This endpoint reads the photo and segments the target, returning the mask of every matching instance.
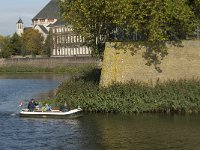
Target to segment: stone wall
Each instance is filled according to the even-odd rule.
[[[135,55],[131,55],[129,50],[125,53],[124,51],[119,49],[115,49],[113,46],[114,43],[107,43],[106,46],[102,68],[101,81],[100,86],[106,86],[114,82],[126,82],[132,79],[138,81],[155,83],[158,80],[163,81],[171,79],[176,79],[174,80],[183,79],[196,78],[200,78],[200,41],[183,41],[184,47],[169,47],[168,54],[164,59],[161,64],[162,73],[157,72],[153,66],[145,66],[146,60],[142,56],[143,50],[138,51]]]
[[[46,67],[50,68],[58,66],[70,65],[74,65],[87,64],[99,64],[99,59],[94,57],[58,57],[56,58],[16,58],[4,59],[0,59],[0,66],[18,65],[26,65],[39,66]]]

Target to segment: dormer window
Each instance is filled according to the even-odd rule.
[[[54,19],[48,19],[48,22],[54,22]]]
[[[34,22],[37,23],[38,23],[38,19],[35,19]]]
[[[40,22],[43,23],[45,22],[45,19],[40,19]]]

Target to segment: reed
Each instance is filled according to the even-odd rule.
[[[200,79],[182,80],[177,81],[173,80],[170,80],[163,83],[158,82],[155,86],[152,85],[134,81],[124,84],[120,83],[116,83],[111,86],[104,88],[99,88],[98,80],[94,80],[90,81],[83,78],[75,79],[63,82],[57,90],[56,99],[56,103],[62,105],[65,103],[70,107],[74,107],[81,106],[85,111],[94,112],[102,112],[109,113],[107,112],[120,113],[142,113],[147,112],[180,113],[196,113],[200,112]],[[97,71],[93,71],[98,74]]]

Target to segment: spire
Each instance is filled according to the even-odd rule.
[[[23,22],[21,18],[20,17],[17,23],[18,25],[18,23],[22,23],[23,25]]]
[[[24,27],[23,22],[21,18],[20,17],[17,23],[16,22],[17,33],[20,37],[22,35],[24,31]]]

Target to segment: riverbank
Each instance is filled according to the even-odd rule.
[[[184,80],[184,79],[176,81],[177,80],[170,80],[162,83],[158,82],[154,85],[140,82],[132,81],[126,84],[116,83],[111,86],[103,88],[99,88],[99,80],[96,79],[100,75],[100,71],[97,69],[92,73],[96,80],[91,80],[91,74],[86,77],[75,79],[69,80],[62,83],[57,90],[55,101],[58,106],[62,106],[66,102],[67,106],[72,108],[74,107],[81,106],[85,111],[94,112],[101,112],[110,113],[108,112],[117,113],[139,113],[150,112],[173,113],[200,113],[200,80],[196,79]]]
[[[100,67],[100,60],[95,57],[91,57],[83,56],[81,57],[54,57],[50,58],[44,57],[32,58],[26,57],[28,58],[14,58],[4,59],[0,59],[0,73],[61,73],[76,74],[84,72],[93,68]]]
[[[0,72],[1,74],[10,73],[44,73],[52,73],[56,74],[61,73],[66,73],[70,75],[77,75],[77,74],[81,75],[85,73],[86,72],[90,71],[98,66],[95,64],[86,64],[72,65],[72,64],[56,66],[57,67],[49,67],[42,65],[37,65],[39,66],[27,64],[9,64],[11,65],[1,66],[0,67]]]

